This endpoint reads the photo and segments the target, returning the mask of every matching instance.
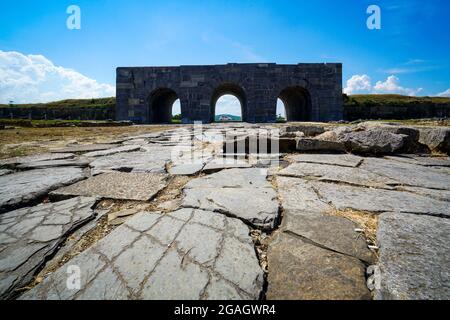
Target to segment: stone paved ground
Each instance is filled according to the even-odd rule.
[[[276,136],[259,142],[283,146],[283,154],[269,154],[261,148],[258,155],[245,147],[230,151],[226,146],[235,146],[235,141],[259,141],[254,130],[280,129],[280,126],[236,124],[217,124],[203,127],[207,132],[199,132],[188,126],[157,133],[146,133],[96,145],[72,144],[46,154],[2,160],[0,166],[0,298],[5,299],[361,299],[450,299],[450,160],[446,155],[448,142],[426,140],[419,129],[380,125],[337,126],[316,124],[281,125],[280,141]],[[432,137],[450,137],[440,132]]]

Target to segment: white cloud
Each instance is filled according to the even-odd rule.
[[[366,91],[370,91],[372,87],[370,77],[366,75],[354,75],[347,81],[347,85],[344,89],[345,94],[352,94],[358,92]]]
[[[15,103],[29,103],[44,102],[74,98],[93,98],[115,96],[115,87],[111,85],[99,83],[95,80],[87,77],[74,70],[55,65],[45,57],[41,55],[25,55],[19,52],[9,51],[8,52],[0,50],[0,103],[7,103],[12,100]]]
[[[239,101],[235,96],[231,95],[222,95],[217,101],[215,109],[215,113],[216,115],[223,114],[229,114],[237,116],[242,116],[241,107],[241,105]]]
[[[437,94],[437,96],[442,97],[450,97],[450,89],[448,89],[445,91]]]
[[[400,84],[400,79],[393,75],[389,76],[385,81],[377,81],[375,85],[372,85],[371,78],[367,75],[353,75],[347,82],[347,86],[343,89],[346,94],[368,93],[381,94],[381,93],[398,94],[414,96],[423,90],[422,88],[415,89],[403,87]]]
[[[393,75],[392,75],[388,77],[386,81],[383,82],[379,80],[373,88],[376,93],[394,93],[406,95],[410,96],[414,96],[418,94],[418,93],[424,89],[420,88],[416,89],[405,88],[401,86],[400,87],[400,82],[399,78]]]

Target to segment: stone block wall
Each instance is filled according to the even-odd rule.
[[[116,120],[130,120],[136,123],[159,123],[167,121],[167,110],[176,98],[180,99],[182,119],[183,123],[191,123],[198,120],[207,123],[213,122],[215,103],[222,94],[234,94],[241,103],[243,121],[253,123],[268,123],[276,121],[276,110],[277,98],[281,98],[295,119],[287,119],[293,121],[328,121],[341,120],[343,116],[342,85],[342,64],[310,64],[284,65],[266,63],[264,64],[239,64],[168,67],[117,67],[116,90]],[[283,92],[287,92],[285,97],[279,96]]]

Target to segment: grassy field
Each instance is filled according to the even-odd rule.
[[[431,103],[440,104],[450,104],[450,97],[416,97],[393,94],[376,94],[348,95],[344,95],[344,105],[394,105],[417,104],[427,104]],[[8,107],[15,108],[13,107],[28,108],[51,108],[74,107],[114,107],[116,102],[115,97],[111,97],[107,98],[87,99],[71,99],[46,103],[32,104],[0,104],[0,107]]]
[[[51,102],[47,103],[25,104],[0,104],[0,107],[5,108],[9,107],[14,108],[14,107],[27,108],[45,108],[49,109],[53,108],[74,107],[114,107],[116,102],[115,97],[111,97],[107,98],[87,99],[71,99]]]
[[[398,105],[421,104],[450,104],[450,97],[415,97],[392,94],[369,94],[365,95],[349,95],[351,96],[344,95],[344,106],[367,105]]]

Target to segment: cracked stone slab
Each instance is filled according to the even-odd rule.
[[[14,171],[7,169],[0,169],[0,176],[6,175],[11,173]]]
[[[394,213],[386,213],[381,215],[377,234],[377,238],[380,248],[379,266],[381,275],[380,287],[376,290],[375,299],[416,300],[448,300],[450,296],[450,220],[442,218]]]
[[[97,151],[110,149],[118,147],[120,145],[108,144],[83,144],[77,145],[79,144],[74,144],[68,146],[64,148],[54,150],[51,152],[58,153],[83,153]]]
[[[174,175],[186,175],[188,176],[195,175],[201,171],[203,169],[204,165],[203,163],[193,163],[191,164],[178,164],[172,167],[168,170],[169,174]]]
[[[366,285],[364,264],[358,259],[322,248],[306,242],[297,237],[280,232],[268,247],[268,260],[269,266],[267,299],[272,300],[371,300],[371,295]]]
[[[357,167],[361,163],[364,158],[355,155],[347,154],[300,154],[296,155],[292,155],[287,158],[295,162],[308,163],[326,164],[330,165],[348,167]]]
[[[43,169],[59,167],[76,167],[83,168],[88,166],[89,165],[89,161],[83,160],[74,160],[71,159],[67,160],[54,160],[42,161],[32,162],[21,164],[16,167],[18,169],[24,170],[35,169]]]
[[[123,145],[125,146],[120,146],[115,148],[97,151],[89,152],[82,155],[85,157],[96,157],[112,155],[117,153],[128,152],[138,151],[142,148],[141,147],[140,145]]]
[[[404,162],[395,161],[386,159],[374,158],[366,158],[360,167],[361,169],[393,179],[404,185],[421,187],[433,189],[437,189],[450,190],[450,174],[434,168],[411,164]]]
[[[63,198],[73,196],[94,196],[112,199],[134,200],[145,201],[150,200],[160,191],[167,186],[167,177],[161,174],[147,173],[135,173],[111,172],[98,175],[69,186],[51,192],[50,197]]]
[[[217,158],[212,160],[207,163],[203,169],[203,172],[208,173],[212,173],[220,171],[225,169],[242,168],[251,168],[251,166],[246,160],[238,159],[231,159],[227,157],[222,157],[224,158]]]
[[[92,209],[96,202],[96,198],[79,197],[56,203],[42,204],[34,207],[24,208],[6,213],[0,216],[0,226],[1,230],[0,243],[0,299],[13,298],[16,289],[21,288],[31,281],[36,271],[45,261],[47,257],[53,254],[71,231],[94,217],[95,213]]]
[[[338,167],[331,165],[312,163],[293,163],[278,173],[279,175],[303,178],[315,179],[321,181],[326,181],[348,183],[348,184],[382,188],[392,188],[391,185],[398,185],[397,181],[362,169],[350,167]]]
[[[345,218],[328,215],[320,215],[304,212],[288,211],[285,215],[282,228],[283,232],[292,233],[309,240],[318,245],[337,252],[360,259],[365,262],[370,263],[374,263],[374,254],[368,249],[367,244],[363,236],[355,231],[359,226],[355,223]]]
[[[389,156],[383,157],[386,159],[418,165],[429,167],[450,167],[450,157],[423,157],[412,155],[406,155],[404,156],[399,156],[395,157],[393,156]]]
[[[0,161],[0,167],[3,166],[11,166],[13,167],[17,165],[22,165],[31,163],[36,162],[48,161],[73,159],[76,155],[69,153],[46,153],[42,154],[34,155],[22,157],[17,157],[1,160]]]
[[[210,299],[232,300],[230,299],[258,299],[263,287],[263,272],[260,266],[246,225],[240,221],[214,212],[191,209],[183,209],[165,214],[142,212],[131,218],[93,246],[70,261],[70,265],[79,266],[82,272],[81,289],[70,290],[66,288],[67,272],[65,265],[48,277],[41,283],[23,295],[20,299],[150,299],[185,299],[189,300]]]
[[[416,187],[401,187],[401,191],[402,190],[429,197],[437,200],[450,202],[450,190],[441,190],[431,189]]]
[[[48,194],[50,191],[66,185],[74,183],[84,178],[85,176],[81,168],[69,167],[62,167],[60,168],[56,168],[36,170],[31,170],[22,172],[18,172],[2,176],[0,176],[0,213],[19,206],[23,206]]]
[[[316,189],[325,201],[333,205],[336,209],[340,210],[351,209],[360,211],[377,212],[387,212],[392,211],[422,214],[450,216],[449,204],[445,201],[441,201],[408,192],[357,187],[344,185],[316,182],[312,182],[308,184]]]
[[[206,210],[219,212],[242,219],[256,227],[269,230],[274,228],[278,219],[278,205],[276,193],[267,179],[267,173],[264,174],[260,169],[251,168],[253,169],[233,169],[224,171],[192,180],[186,185],[183,191],[184,197],[182,201],[182,207],[198,208]]]
[[[164,173],[166,165],[171,160],[171,150],[167,148],[164,150],[158,150],[158,152],[140,152],[118,153],[111,155],[98,158],[91,162],[90,165],[93,175],[101,173],[115,171],[138,172],[147,172]]]
[[[258,168],[250,168],[246,169],[231,169],[222,171],[189,181],[184,188],[190,189],[197,188],[264,188],[271,187],[267,180],[267,170],[262,170]]]
[[[278,191],[280,198],[281,204],[285,211],[293,211],[316,212],[318,213],[331,211],[333,208],[330,204],[321,200],[311,185],[308,184],[305,180],[297,178],[277,176]]]

